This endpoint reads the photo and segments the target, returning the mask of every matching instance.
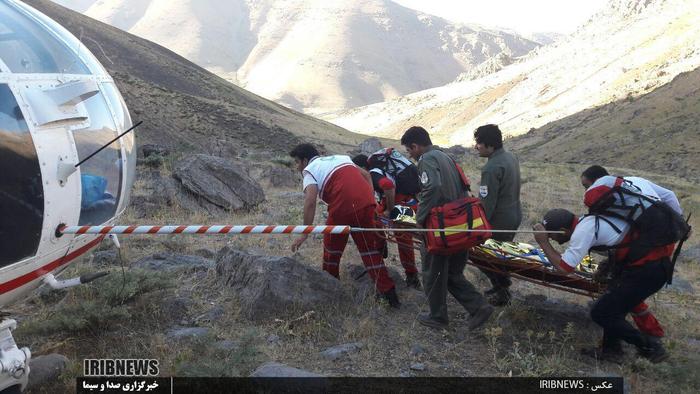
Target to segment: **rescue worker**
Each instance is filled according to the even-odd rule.
[[[633,308],[630,312],[635,323],[640,331],[653,337],[660,338],[664,336],[664,330],[654,315],[650,312],[649,307],[644,301]],[[647,188],[652,188],[662,201],[677,212],[682,214],[682,210],[679,202],[675,194],[671,191],[642,178],[634,177],[625,177],[635,184],[645,183]],[[596,164],[585,169],[581,175],[581,185],[588,190],[597,180],[605,176],[609,176],[608,171],[603,167]],[[598,270],[594,276],[595,280],[608,282],[611,268],[607,260],[599,264]]]
[[[520,199],[520,169],[518,159],[510,152],[503,148],[502,134],[497,125],[489,124],[477,128],[474,133],[475,147],[481,157],[489,158],[486,164],[482,169],[479,194],[487,219],[494,230],[517,230],[522,220],[522,211]],[[509,289],[512,283],[508,275],[486,270],[481,271],[491,280],[492,288],[484,293],[490,296],[489,301],[496,306],[504,306],[510,302],[511,296]],[[513,241],[516,233],[497,232],[492,235],[493,240],[509,242]]]
[[[625,261],[630,248],[619,249],[615,254],[618,262],[623,268],[618,278],[608,286],[606,293],[597,300],[591,311],[591,318],[603,328],[603,338],[601,347],[582,349],[583,354],[604,360],[620,362],[624,354],[621,345],[622,341],[635,345],[640,355],[655,363],[665,360],[668,356],[661,342],[633,327],[624,317],[636,306],[661,289],[667,280],[667,265],[670,261],[669,257],[673,251],[672,247],[666,246],[652,249],[649,253],[632,261]],[[572,272],[591,248],[599,246],[614,246],[629,243],[630,225],[624,220],[610,216],[585,216],[581,219],[565,209],[553,209],[545,214],[543,222],[532,227],[535,231],[563,231],[565,234],[551,234],[541,233],[535,234],[535,239],[553,266],[564,272]],[[569,241],[568,247],[562,255],[550,244],[549,237],[561,244]],[[654,192],[647,189],[645,193]]]
[[[447,327],[448,321],[446,298],[448,292],[470,313],[469,328],[473,330],[484,324],[493,312],[493,308],[465,277],[463,271],[466,265],[467,251],[450,255],[439,255],[428,253],[423,246],[421,250],[422,258],[422,269],[424,290],[428,299],[430,313],[421,313],[418,317],[418,323],[429,327],[441,329]],[[429,135],[424,128],[415,126],[408,129],[401,138],[401,143],[411,158],[418,161],[418,171],[421,183],[421,190],[417,197],[419,202],[416,218],[417,227],[423,227],[432,208],[439,206],[466,196],[468,192],[463,185],[461,177],[457,170],[456,165],[448,155],[433,146]]]
[[[397,179],[393,177],[379,166],[376,162],[371,160],[365,155],[361,154],[352,158],[354,163],[370,173],[375,194],[378,196],[379,202],[377,209],[377,213],[386,217],[391,217],[391,213],[396,204],[416,209],[416,200],[414,195],[405,194],[398,192],[400,188]],[[401,232],[396,235],[397,250],[398,249],[400,262],[404,270],[406,276],[405,281],[407,286],[420,290],[421,284],[418,275],[418,271],[415,264],[415,254],[412,235],[407,232]],[[384,240],[384,245],[383,250],[386,250],[386,240]]]
[[[317,198],[319,198],[328,205],[327,225],[347,225],[355,227],[368,228],[375,227],[375,210],[376,204],[373,194],[370,179],[354,165],[349,156],[341,155],[321,156],[312,144],[300,144],[289,153],[303,177],[304,204],[303,225],[311,225],[314,220]],[[380,248],[382,243],[376,232],[353,232],[351,235],[369,275],[374,280],[379,297],[386,299],[391,307],[398,308],[400,304],[393,281],[389,276],[382,257]],[[348,240],[348,234],[324,234],[323,241],[324,248],[323,259],[323,269],[333,276],[339,279],[339,264]],[[293,243],[291,248],[295,253],[309,236],[304,234]]]

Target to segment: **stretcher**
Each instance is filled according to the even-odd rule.
[[[489,240],[484,244],[470,249],[467,263],[477,268],[503,274],[507,274],[514,278],[527,281],[535,284],[575,294],[587,296],[594,298],[600,296],[605,290],[605,285],[595,282],[592,275],[597,268],[596,263],[588,256],[573,272],[567,273],[557,269],[551,265],[542,251],[527,244]],[[385,231],[379,234],[386,240],[395,243],[402,243],[396,237],[397,233],[395,229],[409,230],[416,227],[415,222],[408,217],[393,219],[381,217],[380,222]],[[423,242],[423,234],[418,232],[411,232],[414,248],[419,249]]]

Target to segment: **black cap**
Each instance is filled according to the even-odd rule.
[[[542,222],[542,223],[547,231],[556,231],[562,228],[569,229],[574,221],[575,215],[571,212],[567,210],[563,209],[552,209],[546,213]]]

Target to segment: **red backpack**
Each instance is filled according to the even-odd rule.
[[[443,231],[431,231],[426,233],[426,246],[429,253],[441,255],[448,255],[465,252],[470,248],[483,243],[493,235],[490,231],[468,232],[455,232],[449,230],[491,230],[491,226],[486,217],[480,198],[467,196],[431,209],[425,224],[428,229],[443,229]],[[466,191],[470,190],[469,180],[459,166],[453,161],[456,169],[460,175],[463,186]]]

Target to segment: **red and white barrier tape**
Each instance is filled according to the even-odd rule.
[[[166,234],[347,234],[351,232],[382,232],[386,231],[397,232],[438,232],[442,231],[450,233],[478,232],[533,233],[563,233],[559,231],[509,230],[461,229],[405,229],[393,228],[389,229],[379,228],[361,228],[339,225],[335,226],[327,225],[210,225],[168,225],[120,226],[64,226],[58,229],[58,233],[65,234],[157,234],[161,235]]]
[[[146,225],[142,226],[66,226],[59,229],[59,232],[65,234],[120,234],[346,234],[350,233],[351,226],[330,226],[326,225],[312,226],[295,226],[239,225],[193,225],[187,226],[165,225],[161,226],[151,225]]]

